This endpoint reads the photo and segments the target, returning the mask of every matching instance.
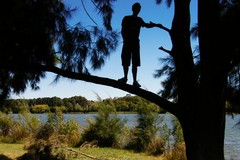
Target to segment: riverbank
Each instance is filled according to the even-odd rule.
[[[72,148],[73,150],[80,151],[84,153],[100,159],[108,158],[110,160],[164,160],[161,157],[149,156],[143,153],[135,153],[131,151],[121,149],[107,148]],[[24,154],[27,152],[22,148],[24,148],[24,144],[12,144],[0,143],[0,159],[3,160],[16,160]],[[77,157],[73,158],[69,158],[68,160],[89,160],[89,158],[79,154]]]
[[[237,124],[240,122],[240,115],[238,114],[237,114],[232,117],[232,115],[226,115],[225,141],[224,150],[226,160],[238,160],[240,155],[240,131],[239,133],[240,125]],[[90,118],[95,118],[96,114],[63,114],[64,119],[69,120],[73,118],[78,122],[80,126],[84,126],[87,125],[86,120],[86,119]],[[136,114],[121,114],[117,115],[122,119],[126,119],[127,120],[127,124],[126,125],[131,127],[135,125],[136,123]],[[9,127],[14,126],[19,126],[17,127],[13,127],[14,131],[17,131],[23,135],[24,132],[19,132],[21,130],[18,130],[21,125],[11,124],[12,120],[11,117],[13,116],[15,120],[22,120],[22,117],[17,117],[20,115],[16,114],[12,114],[14,115],[9,115],[8,114],[9,118],[2,119],[10,123]],[[45,122],[47,119],[48,115],[46,114],[29,114],[34,117],[36,116],[36,118],[32,119],[34,123],[35,122],[39,120]],[[5,146],[4,155],[13,155],[16,153],[19,153],[18,149],[14,150],[14,143],[13,146],[9,147]],[[161,114],[158,116],[163,116],[165,121],[164,122],[167,126],[171,126],[170,120],[171,118],[171,114]],[[13,143],[18,142],[19,142],[19,136],[14,136],[18,139],[12,140],[8,138],[5,138],[3,142]],[[24,151],[22,146],[21,150],[20,148],[20,153]],[[3,150],[0,150],[0,156],[3,152]],[[9,154],[8,153],[8,151],[14,151]],[[37,126],[35,123],[31,126]],[[22,130],[26,132],[26,129]],[[0,157],[1,160],[5,160],[3,159]],[[14,138],[15,137],[10,137],[10,138]],[[4,124],[6,123],[1,123]]]

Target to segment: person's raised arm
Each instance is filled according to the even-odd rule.
[[[151,23],[144,23],[144,27],[148,28],[152,28],[155,27],[155,23],[149,22]]]
[[[150,23],[144,23],[144,27],[149,28],[157,27],[161,28],[162,25],[161,24],[157,24],[150,21]]]

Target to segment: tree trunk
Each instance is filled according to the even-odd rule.
[[[217,112],[219,111],[214,112],[208,111],[210,110],[205,108],[207,107],[202,107],[202,111],[201,111],[197,113],[192,116],[190,114],[186,114],[179,118],[180,122],[182,125],[184,136],[186,147],[186,151],[187,159],[190,160],[224,160],[224,132],[225,120],[225,116],[224,112]],[[210,107],[208,104],[205,105]],[[219,106],[216,107],[220,108]]]
[[[219,13],[218,8],[219,2],[216,0],[199,0],[199,38],[201,69],[200,84],[198,87],[193,64],[193,59],[191,50],[189,29],[190,25],[190,20],[189,7],[190,1],[188,0],[181,1],[175,0],[175,13],[172,28],[171,36],[173,44],[173,54],[176,67],[178,88],[178,104],[182,111],[182,112],[176,114],[182,126],[186,145],[187,160],[224,160],[224,141],[225,119],[225,95],[226,77],[225,66],[222,52],[224,51],[219,46],[220,42],[218,26],[219,22]]]

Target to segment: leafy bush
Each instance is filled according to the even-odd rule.
[[[10,143],[21,141],[32,135],[40,126],[40,121],[36,116],[32,116],[28,113],[19,114],[16,120],[13,116],[14,115],[9,114],[9,115],[1,113],[0,114],[0,137],[1,137],[0,141]]]
[[[17,141],[21,141],[29,137],[35,133],[35,132],[41,125],[40,119],[36,116],[32,116],[28,113],[24,113],[22,114],[18,114],[18,115],[17,119],[14,120],[15,122],[14,126],[12,128],[12,136],[11,134],[12,139],[16,142]]]
[[[158,155],[162,155],[164,153],[165,149],[165,141],[160,137],[156,137],[152,139],[151,140],[147,147],[146,151],[149,155],[153,155],[157,156]]]
[[[13,127],[15,122],[12,116],[10,114],[9,116],[6,114],[0,112],[0,135],[2,136],[6,136],[10,134],[11,134],[12,127]]]
[[[180,123],[176,117],[173,117],[172,121],[173,127],[173,133],[172,133],[174,137],[175,144],[178,143],[183,143],[184,141],[183,133],[182,128]]]
[[[72,118],[68,120],[64,120],[63,114],[61,112],[57,112],[55,113],[50,113],[48,114],[48,118],[46,122],[37,132],[35,136],[36,139],[47,139],[54,134],[64,136],[66,140],[68,145],[73,146],[79,144],[81,132],[80,134],[80,128],[78,123],[76,119],[74,118]]]
[[[25,160],[64,160],[67,158],[68,154],[68,153],[58,148],[61,145],[66,145],[66,140],[64,136],[56,135],[57,134],[53,134],[52,135],[48,135],[49,137],[44,138],[46,139],[31,139],[28,144],[25,144],[25,148],[27,151],[27,153],[23,155],[20,159]]]
[[[164,160],[186,160],[186,150],[183,135],[182,129],[181,125],[176,117],[173,116],[172,120],[173,129],[167,129],[166,125],[163,126],[163,130],[162,134],[164,135],[163,139],[164,138],[168,144],[166,145],[164,155]],[[169,138],[172,137],[173,137],[173,139]]]
[[[138,108],[138,122],[137,126],[133,129],[132,130],[131,138],[129,144],[125,148],[132,149],[137,152],[143,152],[148,150],[148,147],[150,144],[154,139],[159,129],[158,127],[158,123],[160,123],[160,120],[158,115],[156,111],[155,113],[154,107],[146,107],[143,102],[140,104],[144,104]],[[163,144],[159,145],[162,146]]]
[[[186,153],[185,144],[183,143],[177,143],[177,144],[173,146],[174,147],[170,149],[172,150],[166,150],[164,154],[164,160],[187,160],[186,154],[184,153]]]
[[[42,123],[39,117],[37,117],[37,116],[30,113],[23,113],[21,114],[18,115],[18,118],[19,116],[18,121],[20,121],[19,123],[25,124],[27,126],[27,130],[32,134],[36,133],[36,132],[39,128],[40,127],[42,126]],[[21,120],[22,119],[24,120]]]
[[[98,146],[103,147],[110,147],[116,145],[117,145],[119,135],[120,135],[125,122],[118,117],[116,113],[115,108],[103,102],[102,101],[98,107],[98,115],[95,119],[95,120],[88,119],[88,126],[84,131],[82,135],[81,144],[87,141],[87,142],[96,141],[98,142]]]
[[[68,153],[58,148],[62,146],[74,146],[79,143],[80,137],[80,128],[76,119],[73,118],[66,121],[65,121],[62,113],[60,112],[56,112],[58,113],[50,113],[49,112],[47,121],[38,129],[36,133],[29,141],[30,142],[26,144],[25,149],[27,150],[26,157],[30,157],[30,159],[47,160],[45,159],[52,160],[65,160],[68,155]]]
[[[80,128],[78,122],[75,118],[72,117],[72,118],[66,121],[60,125],[59,132],[58,130],[59,135],[65,135],[68,143],[68,145],[73,146],[74,146],[78,145],[80,140],[81,136]]]

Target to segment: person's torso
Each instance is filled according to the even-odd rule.
[[[142,18],[133,16],[125,16],[122,22],[122,27],[125,37],[125,39],[138,40],[140,32],[141,27],[143,26],[143,22]]]

